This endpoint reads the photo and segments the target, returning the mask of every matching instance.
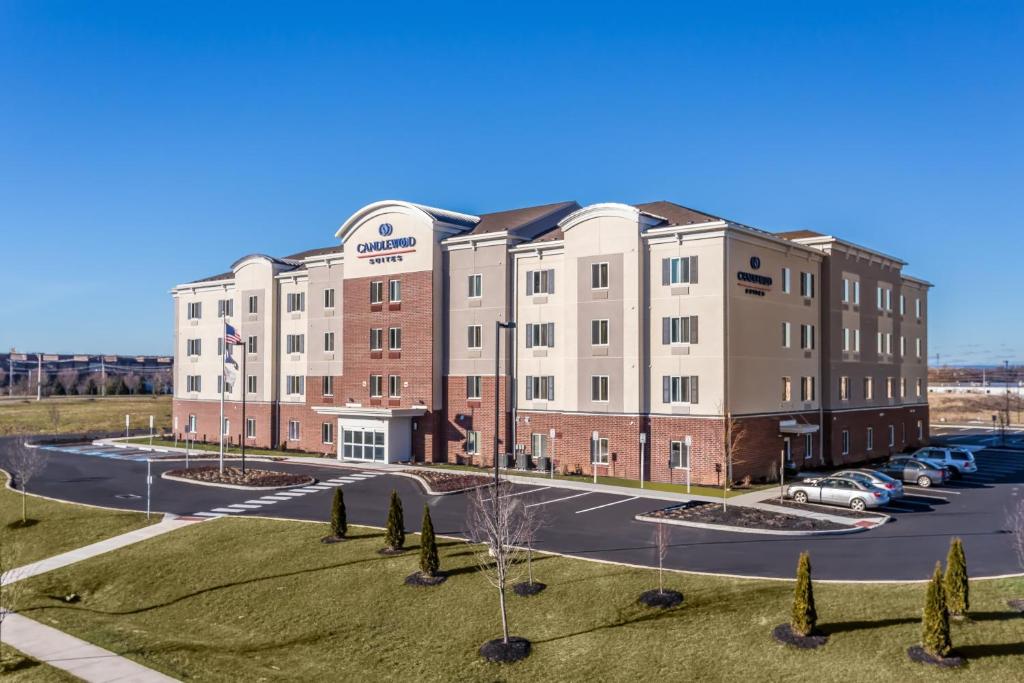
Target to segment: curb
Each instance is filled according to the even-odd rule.
[[[790,536],[804,536],[837,535],[859,533],[869,529],[862,527],[852,527],[845,529],[821,530],[798,530],[790,531],[753,529],[742,527],[681,520],[665,519],[640,514],[633,517],[638,521],[656,523],[661,523],[718,531],[763,535]]]
[[[852,526],[858,526],[866,530],[879,527],[887,523],[893,519],[889,514],[880,513],[874,514],[870,517],[862,517],[860,518],[829,514],[828,512],[801,511],[804,512],[811,512],[815,515],[819,515],[829,521],[842,524],[848,524]],[[796,514],[796,516],[803,516],[793,512],[790,508],[775,504],[762,502],[757,504],[759,508],[774,512]],[[863,526],[863,522],[875,522],[870,526]],[[814,519],[815,517],[808,516],[808,518]]]
[[[491,486],[491,482],[487,482],[476,486],[472,486],[460,489],[448,491],[437,491],[432,488],[427,481],[413,472],[405,471],[387,471],[387,474],[413,479],[420,483],[427,494],[433,496],[444,496],[465,493],[480,488]],[[468,475],[471,476],[480,476],[478,475]],[[487,477],[481,477],[483,480]]]
[[[311,477],[312,481],[305,483],[280,486],[250,486],[226,484],[203,481],[174,476],[165,471],[161,474],[161,478],[166,480],[191,484],[206,486],[239,490],[256,491],[265,491],[280,490],[305,487],[316,484],[318,481],[315,477]]]

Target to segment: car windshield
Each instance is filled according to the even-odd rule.
[[[869,473],[865,473],[865,476],[871,477],[885,483],[892,483],[896,480],[885,474],[878,472],[871,472]]]

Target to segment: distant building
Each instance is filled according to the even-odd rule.
[[[35,394],[37,372],[41,366],[46,395],[64,389],[58,386],[58,379],[62,371],[76,371],[78,380],[83,381],[91,377],[97,382],[119,377],[137,376],[140,380],[140,384],[147,393],[154,391],[154,385],[166,392],[170,392],[173,379],[173,366],[174,360],[172,356],[137,356],[81,354],[53,354],[12,351],[8,353],[0,353],[0,385],[6,394],[11,387],[20,387],[30,394]]]

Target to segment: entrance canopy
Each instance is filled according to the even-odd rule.
[[[338,423],[337,433],[338,459],[352,461],[389,463],[406,462],[412,459],[412,419],[423,415],[427,410],[426,406],[397,409],[349,405],[345,406],[316,406],[312,409],[318,414],[337,417]]]
[[[780,421],[779,430],[781,434],[807,434],[819,432],[819,426],[815,424],[797,423],[796,420],[785,420]]]

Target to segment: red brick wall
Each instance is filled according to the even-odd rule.
[[[887,407],[845,412],[826,413],[826,452],[829,463],[835,465],[858,463],[883,457],[927,445],[929,438],[929,414],[927,405],[908,407]],[[850,432],[850,449],[848,455],[843,455],[841,433],[844,429]],[[873,447],[871,451],[866,451],[867,427],[873,427]],[[895,446],[889,447],[888,442],[888,427],[891,423],[895,428]],[[923,438],[918,440],[916,422],[922,420]]]
[[[445,376],[444,389],[445,414],[441,416],[440,434],[444,442],[441,448],[443,459],[448,462],[493,466],[494,439],[494,376],[481,376],[481,400],[470,400],[466,399],[466,376]],[[503,374],[499,379],[502,412],[499,421],[499,452],[505,451],[509,440],[508,431],[510,427],[506,389],[506,378]],[[474,455],[467,454],[465,447],[466,432],[475,430],[481,433],[480,453]]]
[[[197,427],[196,440],[214,443],[218,442],[219,401],[207,401],[175,399],[172,405],[172,415],[177,418],[178,429],[177,434],[179,440],[184,439],[188,416],[193,413],[197,418]],[[256,419],[256,438],[247,440],[245,445],[260,448],[270,447],[274,408],[270,403],[246,403],[246,416]],[[241,402],[229,402],[225,401],[224,415],[230,422],[231,435],[230,444],[237,445],[244,430]]]

